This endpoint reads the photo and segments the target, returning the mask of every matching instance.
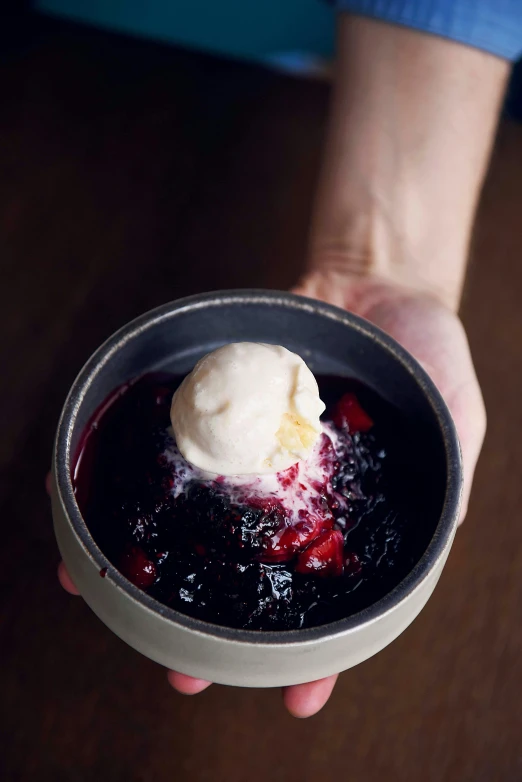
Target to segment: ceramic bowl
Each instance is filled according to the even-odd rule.
[[[175,301],[137,318],[114,334],[89,359],[72,386],[59,421],[53,455],[53,517],[59,549],[72,578],[87,604],[114,633],[141,653],[163,665],[183,673],[228,685],[269,687],[307,682],[344,670],[372,656],[396,638],[420,612],[433,591],[448,556],[457,525],[462,479],[460,448],[452,419],[437,389],[418,363],[395,341],[368,322],[334,307],[287,293],[250,290],[209,293]],[[148,371],[161,369],[181,373],[189,372],[202,355],[230,341],[251,341],[281,344],[301,355],[314,372],[354,377],[364,381],[425,429],[425,447],[437,486],[439,511],[417,518],[429,542],[418,563],[394,589],[369,607],[340,621],[307,629],[273,632],[231,629],[188,617],[159,603],[131,583],[107,560],[92,537],[75,500],[70,467],[83,429],[102,401],[118,386]]]

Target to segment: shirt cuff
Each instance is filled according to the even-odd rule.
[[[480,49],[507,60],[517,60],[522,54],[522,5],[519,0],[329,0],[337,10],[370,17],[437,35]]]

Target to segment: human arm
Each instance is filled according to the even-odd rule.
[[[446,254],[431,246],[427,275],[421,251],[441,233],[433,230],[428,206],[444,201],[448,180],[440,176],[438,187],[430,188],[428,182],[415,179],[416,168],[396,165],[398,159],[409,165],[409,145],[422,163],[424,181],[434,173],[429,165],[433,155],[445,154],[447,139],[463,139],[463,135],[452,136],[441,122],[425,126],[426,139],[418,136],[408,122],[395,124],[402,157],[395,158],[395,146],[389,144],[388,129],[395,115],[378,96],[385,96],[378,82],[391,83],[401,99],[401,112],[408,107],[415,122],[424,120],[423,111],[413,111],[420,102],[437,119],[436,101],[442,98],[436,70],[437,58],[433,55],[428,92],[425,81],[410,78],[420,67],[415,58],[422,57],[427,36],[411,32],[423,40],[423,45],[407,47],[410,64],[392,74],[388,66],[377,69],[374,30],[380,23],[343,16],[340,34],[340,68],[325,159],[312,233],[309,274],[303,282],[303,291],[351,308],[386,328],[415,353],[433,375],[442,372],[453,381],[457,368],[464,368],[463,388],[474,394],[477,414],[459,416],[461,436],[467,442],[462,423],[465,419],[476,437],[475,451],[478,455],[484,427],[482,404],[463,331],[454,313],[460,293],[473,213],[488,155],[507,66],[501,61],[482,107],[472,115],[487,125],[487,132],[480,131],[479,171],[470,163],[455,170],[455,180],[471,173],[476,179],[467,179],[457,203],[461,210],[462,225],[447,212],[440,216],[445,232],[448,226],[466,228],[452,237],[441,237],[452,249],[459,273],[443,262],[443,268],[452,278],[438,277],[438,263],[432,258],[446,259]],[[336,677],[284,690],[286,707],[297,716],[310,716],[326,702]],[[170,672],[169,680],[180,692],[197,693],[209,683]],[[463,85],[452,93],[456,99],[443,104],[447,123],[453,124],[453,111],[461,112],[460,96],[464,93]],[[414,212],[401,224],[402,203],[426,216],[426,229],[409,234],[405,228],[424,228]],[[355,25],[368,25],[364,35],[365,46],[356,53],[351,42],[359,28]],[[368,160],[364,145],[370,130],[375,131]],[[460,379],[454,393],[467,406],[468,392],[463,395]],[[62,566],[60,571],[62,583],[71,591],[75,590]],[[416,250],[408,256],[411,267],[403,259],[400,248]],[[412,190],[395,191],[395,184],[412,185]],[[344,78],[350,101],[339,86]],[[420,203],[406,197],[410,194],[422,199]],[[373,73],[380,74],[373,83]],[[378,177],[382,165],[384,175]],[[357,54],[356,67],[352,58]]]
[[[430,293],[454,311],[458,308],[464,278],[473,219],[489,156],[509,67],[506,61],[489,54],[445,39],[362,17],[341,14],[339,21],[337,76],[311,235],[309,268],[340,270],[359,276],[370,275],[414,290]]]

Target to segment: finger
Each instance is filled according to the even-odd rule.
[[[212,684],[209,681],[202,679],[192,677],[173,671],[168,671],[167,676],[170,685],[179,693],[187,695],[194,695],[199,693],[208,688]]]
[[[62,587],[69,593],[73,595],[79,595],[80,593],[74,584],[63,562],[60,562],[58,569],[58,578]]]
[[[465,386],[460,388],[457,393],[447,398],[447,403],[456,425],[461,445],[463,461],[464,482],[459,525],[464,519],[467,512],[475,470],[482,447],[486,431],[486,416],[485,409],[477,380],[472,376],[471,381]]]
[[[328,700],[332,692],[339,675],[333,675],[322,679],[305,684],[292,686],[283,688],[283,701],[288,711],[294,716],[298,718],[306,718],[312,716],[321,710]]]

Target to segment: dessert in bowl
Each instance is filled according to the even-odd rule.
[[[371,325],[333,307],[286,294],[242,291],[206,295],[174,303],[144,316],[117,333],[90,360],[72,388],[59,425],[55,449],[53,505],[58,544],[71,574],[89,605],[123,639],[152,658],[181,672],[230,684],[271,686],[309,681],[352,666],[384,647],[410,623],[429,597],[442,570],[455,531],[461,480],[460,455],[453,424],[434,386],[406,352]]]

